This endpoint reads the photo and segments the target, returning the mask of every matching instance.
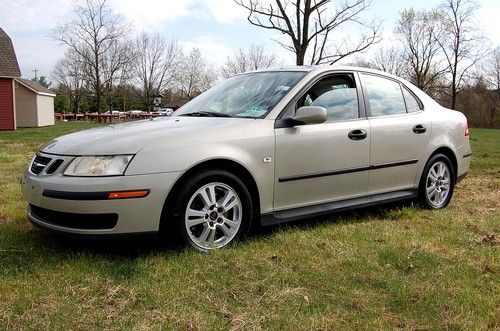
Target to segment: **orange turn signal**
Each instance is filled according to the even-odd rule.
[[[140,198],[145,197],[149,194],[150,190],[137,190],[133,191],[125,191],[113,192],[109,193],[108,198],[109,199],[121,199],[136,198]]]

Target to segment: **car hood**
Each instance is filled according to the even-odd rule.
[[[41,151],[52,154],[78,156],[79,155],[102,155],[135,154],[145,147],[152,144],[165,144],[174,143],[180,139],[192,139],[197,137],[201,140],[218,132],[238,132],[238,128],[256,121],[251,119],[200,117],[174,117],[158,118],[151,120],[145,120],[113,125],[81,131],[59,137],[41,147]]]

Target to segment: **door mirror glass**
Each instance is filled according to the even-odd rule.
[[[295,115],[292,119],[294,125],[311,124],[317,124],[324,123],[327,119],[327,113],[325,108],[317,106],[306,106],[298,108]]]

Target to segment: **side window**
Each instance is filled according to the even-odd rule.
[[[346,74],[329,76],[322,79],[313,85],[297,103],[297,108],[304,106],[317,106],[324,107],[327,111],[327,122],[332,122],[342,120],[357,119],[359,116],[358,103],[358,99],[354,77]]]
[[[420,104],[416,99],[405,87],[402,88],[405,101],[407,110],[408,113],[420,111],[421,109]]]
[[[363,82],[367,91],[369,104],[371,109],[371,116],[382,116],[400,114],[406,114],[406,108],[400,84],[394,81],[373,75],[363,74]]]

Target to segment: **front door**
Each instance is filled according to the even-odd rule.
[[[275,187],[274,206],[276,211],[363,196],[367,194],[368,173],[370,144],[370,129],[368,120],[364,116],[364,107],[360,113],[361,92],[356,76],[350,72],[343,74],[331,74],[319,79],[303,93],[299,95],[287,111],[287,116],[293,115],[295,110],[303,106],[321,106],[327,110],[328,118],[326,122],[321,124],[303,125],[275,129],[276,144]]]

